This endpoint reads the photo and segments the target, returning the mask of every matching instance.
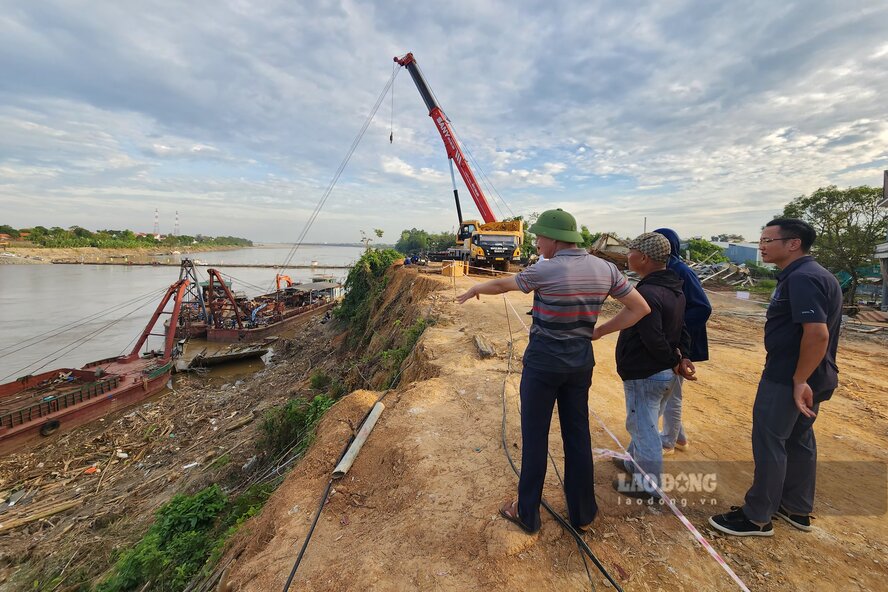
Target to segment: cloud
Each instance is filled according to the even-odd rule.
[[[430,87],[450,120],[490,201],[501,215],[526,214],[561,204],[592,229],[640,232],[645,215],[654,224],[670,224],[682,234],[753,233],[789,200],[826,184],[878,184],[888,161],[888,133],[882,97],[888,95],[888,51],[882,30],[888,8],[876,1],[859,2],[853,11],[825,0],[777,5],[760,0],[740,4],[691,1],[653,4],[642,10],[616,2],[454,1],[447,6],[334,0],[322,3],[265,2],[261,4],[151,1],[135,5],[77,6],[58,1],[20,4],[0,17],[0,199],[5,224],[92,227],[98,210],[110,226],[150,229],[155,207],[168,219],[176,209],[192,233],[241,235],[258,240],[294,240],[341,166],[345,166],[312,231],[319,240],[358,240],[359,231],[379,227],[394,237],[404,228],[446,229],[456,224],[449,170],[443,143],[407,70],[393,70],[392,56],[413,51]],[[394,72],[393,94],[383,96],[375,115],[370,112]],[[466,216],[474,215],[470,198],[463,197]]]

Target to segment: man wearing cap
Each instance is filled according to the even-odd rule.
[[[537,250],[547,258],[514,276],[503,277],[474,285],[456,298],[460,304],[481,294],[494,295],[511,291],[534,292],[530,338],[524,354],[520,388],[522,447],[522,460],[517,500],[508,502],[501,507],[500,514],[529,533],[536,532],[541,526],[539,510],[547,465],[548,433],[554,406],[557,401],[565,459],[565,492],[571,525],[580,530],[587,530],[598,512],[594,491],[593,466],[588,419],[588,394],[594,362],[591,341],[601,306],[609,295],[617,299],[626,307],[604,325],[612,332],[632,325],[649,312],[649,307],[614,265],[589,254],[576,246],[582,242],[574,217],[560,209],[544,211],[528,230],[536,235]]]
[[[630,270],[635,272],[642,278],[636,288],[651,309],[651,313],[632,326],[621,331],[616,346],[617,372],[623,381],[627,415],[626,427],[632,439],[627,449],[632,461],[617,460],[618,467],[633,476],[629,483],[622,474],[614,482],[614,487],[621,493],[630,497],[648,499],[658,497],[653,484],[658,485],[663,466],[663,451],[658,428],[658,421],[661,410],[676,390],[681,388],[680,374],[682,358],[686,358],[690,340],[684,325],[685,298],[682,288],[683,283],[676,273],[666,267],[671,250],[669,240],[659,233],[643,233],[629,244],[628,264]],[[603,326],[596,334],[597,339],[607,328]]]

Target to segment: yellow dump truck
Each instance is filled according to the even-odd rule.
[[[472,266],[479,267],[492,267],[498,270],[507,271],[511,262],[518,262],[521,256],[521,247],[524,235],[522,220],[502,221],[483,223],[473,220],[463,222],[457,243],[461,242],[466,257]]]

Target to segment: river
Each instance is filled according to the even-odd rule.
[[[0,384],[24,375],[64,367],[79,367],[91,361],[128,352],[137,340],[168,287],[178,279],[179,268],[163,266],[56,265],[0,265]],[[191,259],[206,263],[232,278],[233,289],[254,296],[274,289],[275,269],[239,267],[235,265],[282,265],[289,257],[291,265],[317,266],[312,268],[284,270],[293,280],[310,281],[313,275],[324,274],[344,281],[348,269],[324,267],[350,265],[360,257],[364,247],[311,245],[299,247],[291,256],[291,245],[262,247],[189,254]],[[149,338],[149,348],[160,348],[161,337]],[[206,267],[197,267],[199,280],[206,281]],[[159,323],[154,332],[162,332]]]

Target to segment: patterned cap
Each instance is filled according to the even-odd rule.
[[[652,260],[663,263],[667,262],[671,252],[671,246],[669,240],[664,236],[658,233],[652,232],[648,232],[640,235],[629,243],[629,248],[637,250],[651,258]]]

